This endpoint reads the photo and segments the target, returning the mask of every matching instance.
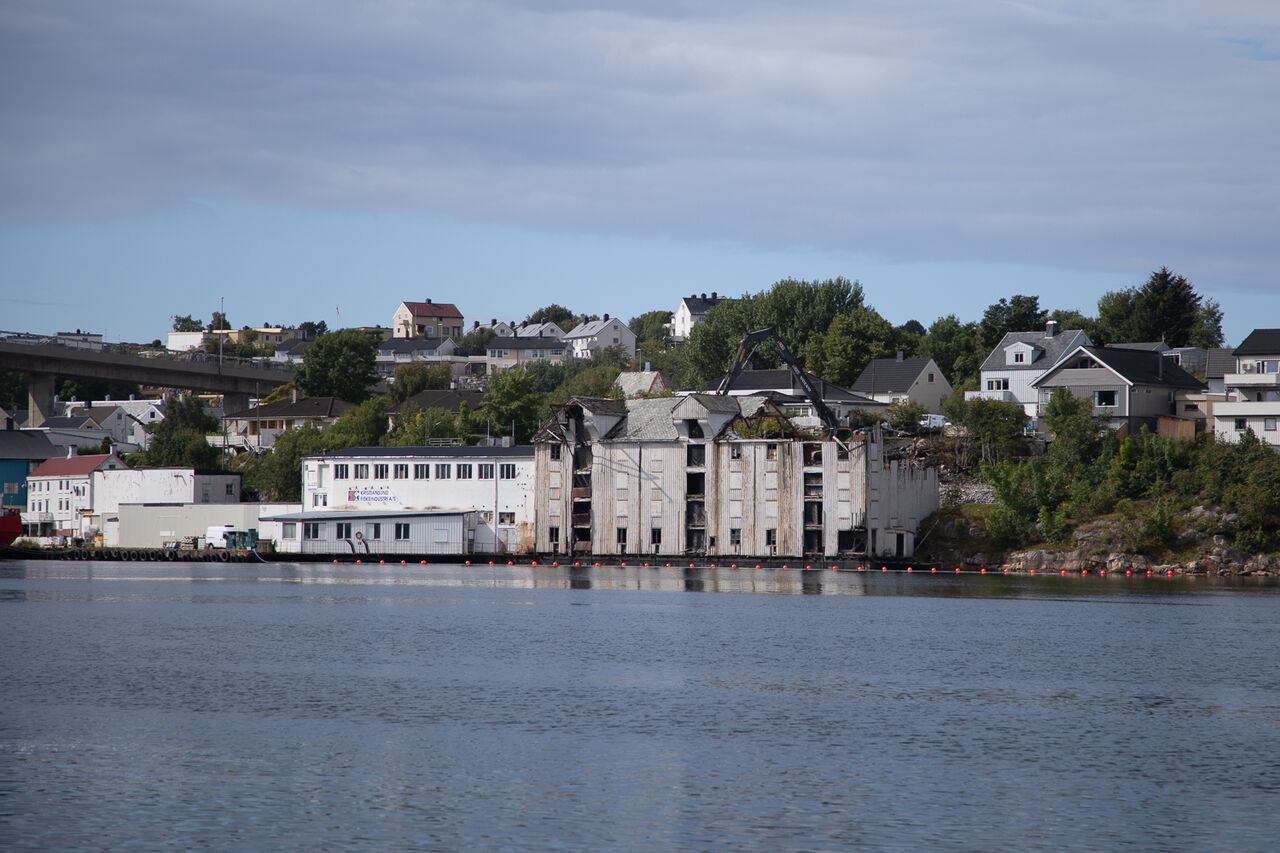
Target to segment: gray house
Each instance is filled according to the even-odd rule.
[[[1082,345],[1087,346],[1093,344],[1085,332],[1078,330],[1059,331],[1055,321],[1048,321],[1044,331],[1014,332],[1007,333],[982,364],[980,370],[980,391],[966,393],[966,400],[979,399],[1001,400],[1020,404],[1028,417],[1036,417],[1038,394],[1033,384],[1047,369],[1058,363],[1065,354]]]
[[[1178,418],[1178,403],[1182,396],[1202,393],[1207,386],[1156,351],[1111,347],[1077,346],[1032,383],[1038,394],[1036,417],[1042,417],[1055,389],[1066,388],[1074,397],[1092,399],[1094,415],[1105,417],[1113,429],[1127,428],[1129,434],[1136,434],[1144,425],[1154,432],[1159,430],[1161,419]]]
[[[898,351],[896,359],[873,359],[852,385],[853,391],[876,400],[890,404],[909,400],[923,405],[927,412],[940,413],[942,404],[952,392],[952,388],[932,358],[903,358],[903,351]]]

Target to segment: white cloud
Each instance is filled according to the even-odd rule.
[[[1273,3],[912,2],[856,3],[425,3],[381,2],[10,3],[0,25],[0,213],[8,222],[94,217],[153,210],[193,197],[337,209],[416,211],[519,225],[869,251],[911,260],[961,259],[1116,269],[1182,263],[1244,287],[1275,267],[1277,169],[1273,153],[1280,107],[1280,14]]]

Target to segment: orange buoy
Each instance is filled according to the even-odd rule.
[[[937,570],[936,567],[932,567],[931,569],[931,573],[936,573]]]
[[[910,566],[908,566],[906,571],[909,573],[911,573],[913,572],[913,568]]]
[[[380,559],[379,562],[381,564],[385,564],[385,559]]]
[[[424,559],[420,561],[420,564],[425,565],[426,563],[425,559]]]
[[[886,572],[887,571],[887,567],[886,566],[882,566],[882,572]]]
[[[985,575],[986,571],[985,567],[983,567],[980,573]]]

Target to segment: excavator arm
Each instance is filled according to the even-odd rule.
[[[790,370],[828,430],[834,433],[839,426],[839,422],[834,412],[826,405],[817,389],[807,375],[801,368],[773,327],[767,327],[744,335],[734,359],[731,369],[722,380],[716,391],[719,396],[727,394],[741,372],[746,361],[759,343],[770,339],[774,344],[780,357]]]

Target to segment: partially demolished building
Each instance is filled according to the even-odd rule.
[[[535,437],[537,551],[548,554],[753,556],[762,557],[912,556],[920,523],[938,508],[937,471],[914,468],[887,451],[878,429],[842,438],[800,432],[768,397],[694,394],[630,400],[573,397]]]

